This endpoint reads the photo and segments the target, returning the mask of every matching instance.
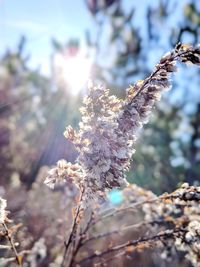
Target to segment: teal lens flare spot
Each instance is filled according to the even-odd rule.
[[[108,198],[110,202],[114,205],[118,205],[122,203],[123,199],[123,195],[122,191],[118,190],[115,189],[115,190],[110,191],[108,194]]]

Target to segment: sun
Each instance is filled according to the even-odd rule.
[[[57,77],[66,87],[68,91],[69,89],[71,93],[75,95],[79,93],[83,88],[86,84],[90,78],[92,63],[92,61],[88,58],[83,55],[83,54],[79,53],[74,56],[66,56],[60,53],[56,55],[54,63],[57,75]]]

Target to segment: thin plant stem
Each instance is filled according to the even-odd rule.
[[[14,241],[12,237],[9,233],[9,230],[5,222],[2,223],[2,224],[4,228],[6,233],[5,233],[8,239],[12,249],[15,255],[16,261],[18,265],[19,266],[21,267],[22,265],[21,257],[20,256],[17,251]]]

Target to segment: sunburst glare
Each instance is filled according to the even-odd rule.
[[[54,61],[57,79],[59,80],[59,83],[61,83],[66,86],[67,90],[70,90],[71,93],[75,95],[79,93],[81,89],[85,86],[90,77],[91,71],[92,63],[91,59],[87,58],[87,57],[80,53],[74,54],[76,55],[68,55],[70,54],[65,55],[58,53],[55,57],[55,61]]]

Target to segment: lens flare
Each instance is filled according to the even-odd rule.
[[[70,57],[66,57],[61,54],[57,54],[55,60],[55,65],[57,76],[59,76],[59,80],[61,80],[63,84],[65,84],[67,89],[70,90],[71,93],[75,95],[79,93],[81,89],[85,86],[90,77],[90,75],[92,64],[91,60],[87,58],[80,54],[78,54],[75,56]]]

